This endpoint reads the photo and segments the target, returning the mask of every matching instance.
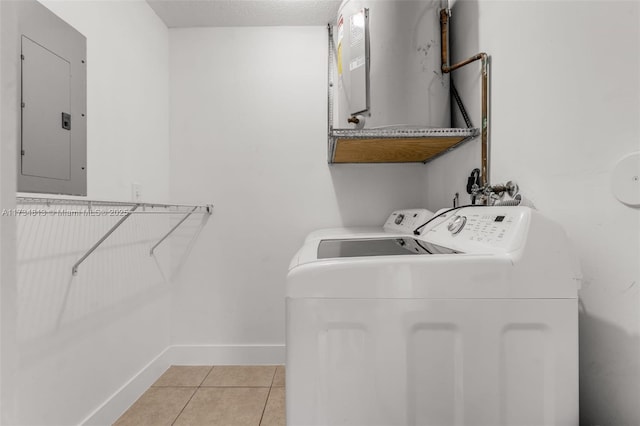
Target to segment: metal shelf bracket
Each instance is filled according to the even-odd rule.
[[[99,240],[73,265],[72,270],[72,274],[73,276],[77,275],[79,265],[83,263],[107,238],[119,227],[130,217],[132,213],[141,206],[137,203]]]
[[[185,221],[196,211],[198,207],[196,206],[190,211],[173,227],[150,249],[150,256],[154,256],[154,250],[167,238]],[[211,210],[207,209],[208,214],[211,214]]]

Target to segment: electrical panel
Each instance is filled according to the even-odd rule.
[[[18,151],[18,191],[75,195],[87,195],[86,164],[86,38],[44,6],[35,1],[19,2],[18,17],[21,69],[21,127]]]

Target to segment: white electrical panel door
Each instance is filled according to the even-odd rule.
[[[70,180],[71,121],[70,112],[70,65],[68,61],[23,35],[22,43],[22,174],[53,179]]]
[[[21,119],[20,136],[17,142],[17,192],[51,193],[83,196],[87,194],[87,153],[86,40],[84,36],[37,1],[10,2],[17,20],[16,45],[19,49],[21,67],[19,84],[21,101],[19,106]]]

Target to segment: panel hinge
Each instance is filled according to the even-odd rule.
[[[22,61],[23,59],[24,61],[25,57],[22,53],[20,56]]]
[[[25,150],[21,150],[21,155],[24,156],[25,154]]]
[[[21,107],[24,108],[25,108],[26,104],[23,102],[21,102]]]

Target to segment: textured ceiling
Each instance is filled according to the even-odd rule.
[[[214,26],[293,26],[324,25],[335,20],[340,0],[146,0],[167,26],[171,28],[180,27]]]

